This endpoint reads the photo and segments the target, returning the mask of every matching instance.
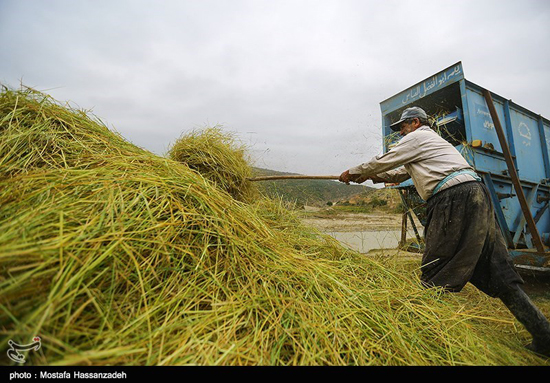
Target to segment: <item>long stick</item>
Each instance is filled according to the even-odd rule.
[[[295,179],[319,179],[338,180],[340,176],[315,176],[295,175],[287,175],[283,176],[265,176],[248,178],[249,181],[257,181],[274,180]]]

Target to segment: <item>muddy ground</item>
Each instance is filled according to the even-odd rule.
[[[343,213],[331,217],[322,217],[308,216],[303,218],[304,222],[325,231],[338,231],[342,232],[349,231],[368,231],[391,230],[401,230],[401,214],[381,214]]]
[[[338,231],[342,232],[349,231],[368,231],[391,230],[401,230],[402,214],[389,213],[381,211],[370,213],[348,213],[329,208],[322,208],[305,206],[302,218],[304,222],[325,231]],[[420,223],[415,219],[417,227]]]

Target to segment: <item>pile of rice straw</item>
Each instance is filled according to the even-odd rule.
[[[201,147],[194,165],[164,158],[132,145],[88,113],[60,105],[46,95],[27,89],[2,89],[0,100],[0,362],[10,363],[6,355],[9,340],[25,345],[35,336],[41,337],[41,350],[26,353],[27,364],[78,365],[450,365],[541,364],[545,362],[521,348],[529,338],[500,305],[473,290],[456,296],[418,287],[417,262],[399,262],[390,257],[369,257],[344,249],[335,240],[301,224],[298,218],[276,201],[263,199],[247,202],[234,198],[226,187],[203,173],[198,163],[216,143]],[[206,169],[232,173],[208,162]],[[212,155],[223,164],[224,154]]]
[[[168,154],[169,158],[185,164],[190,168],[214,183],[220,189],[227,191],[233,198],[244,201],[252,201],[259,195],[254,183],[246,180],[252,176],[252,169],[249,164],[244,145],[238,144],[235,136],[223,131],[220,126],[208,127],[202,130],[196,130],[183,134],[171,147]]]

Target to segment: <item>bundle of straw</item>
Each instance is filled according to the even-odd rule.
[[[28,364],[71,365],[385,365],[541,364],[538,358],[522,350],[517,338],[522,336],[504,314],[484,311],[500,309],[477,294],[468,307],[460,296],[444,296],[440,290],[422,290],[414,269],[389,260],[364,256],[343,248],[335,240],[301,224],[298,218],[276,201],[262,199],[252,203],[239,202],[201,175],[181,163],[153,155],[126,142],[89,114],[59,105],[48,96],[29,90],[12,91],[5,88],[0,95],[0,356],[5,364],[8,340],[23,343],[39,335],[43,347],[26,355]]]
[[[217,187],[226,191],[237,200],[250,201],[257,197],[257,190],[253,184],[247,180],[253,174],[246,153],[245,145],[238,143],[235,136],[225,131],[219,125],[189,132],[182,135],[171,147],[168,153],[169,158],[185,164],[206,178],[215,183]]]

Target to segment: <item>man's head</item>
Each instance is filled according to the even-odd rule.
[[[404,136],[409,133],[415,130],[419,127],[425,125],[429,125],[428,118],[426,112],[422,109],[418,107],[411,107],[404,110],[401,116],[400,120],[390,125],[390,128],[394,131],[399,131],[402,136]]]

